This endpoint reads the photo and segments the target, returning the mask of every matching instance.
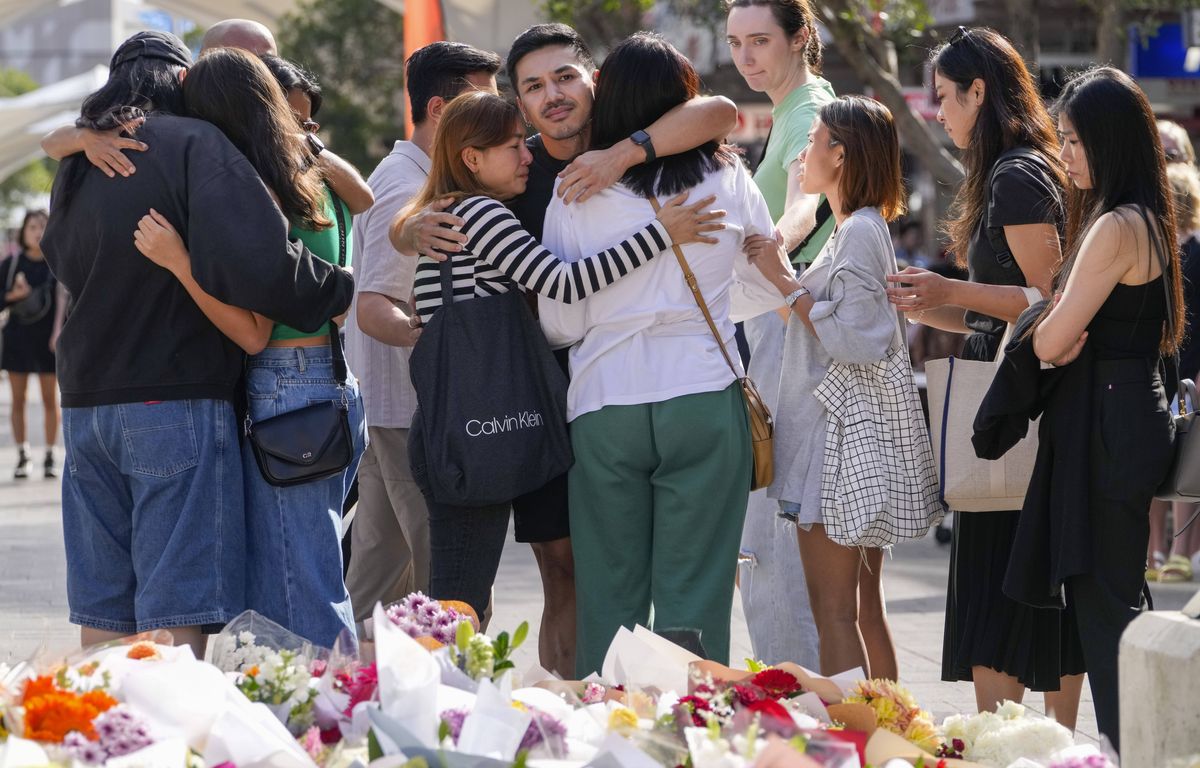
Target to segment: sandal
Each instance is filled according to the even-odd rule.
[[[1145,578],[1147,582],[1158,582],[1160,579],[1160,573],[1162,568],[1165,564],[1165,555],[1161,552],[1155,552],[1150,560],[1149,564],[1145,572]]]
[[[1173,554],[1159,570],[1158,581],[1164,583],[1174,583],[1187,582],[1193,580],[1193,569],[1190,560],[1185,556]]]

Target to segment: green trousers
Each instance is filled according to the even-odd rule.
[[[656,630],[698,630],[708,658],[728,662],[731,610],[736,564],[751,479],[750,439],[743,396],[737,383],[722,391],[682,396],[658,403],[608,407],[579,416],[570,427],[575,460],[569,476],[570,526],[575,563],[577,606],[577,672],[579,679],[601,669],[606,651],[619,627],[640,624]]]

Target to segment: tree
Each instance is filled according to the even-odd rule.
[[[323,104],[317,117],[332,149],[366,173],[390,150],[393,140],[403,138],[404,127],[403,65],[405,58],[402,17],[377,0],[306,0],[281,20],[278,36],[281,54],[314,72],[323,90]]]
[[[654,5],[654,0],[544,0],[542,8],[546,18],[573,26],[591,44],[596,44],[598,48],[606,49],[625,37],[643,28],[642,17]],[[705,0],[684,0],[697,4],[703,4]]]
[[[963,177],[962,167],[948,152],[926,122],[906,101],[899,79],[895,43],[888,35],[920,30],[929,21],[923,0],[904,0],[887,4],[873,0],[874,9],[869,9],[859,0],[817,0],[817,9],[839,52],[861,80],[871,88],[875,95],[892,113],[905,148],[916,157],[939,183],[955,186]],[[885,12],[884,7],[895,7],[901,16],[910,18],[903,26],[892,23],[891,28],[877,17]]]
[[[49,193],[58,164],[46,157],[31,162],[5,179],[0,180],[0,213],[4,218],[13,209],[27,205],[30,198]],[[5,68],[0,70],[0,98],[14,97],[34,90],[38,87],[37,83],[25,73],[19,70]]]

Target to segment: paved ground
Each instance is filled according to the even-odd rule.
[[[9,391],[6,379],[0,387],[0,663],[22,659],[42,648],[67,649],[77,642],[77,630],[66,622],[65,567],[59,509],[60,497],[58,482],[38,479],[15,481],[10,478],[15,455],[8,427]],[[972,689],[968,683],[941,683],[939,679],[946,572],[948,565],[948,549],[929,539],[899,547],[884,569],[891,626],[898,646],[901,674],[920,701],[938,717],[975,710]],[[511,541],[505,551],[496,588],[494,627],[513,629],[521,620],[528,620],[534,632],[516,657],[518,669],[525,669],[536,660],[536,629],[542,606],[540,580],[530,548]],[[1196,584],[1155,586],[1154,597],[1159,608],[1179,609],[1196,588]],[[735,600],[733,623],[733,659],[752,655],[739,600]],[[1089,694],[1085,691],[1079,731],[1094,739],[1096,732]],[[31,435],[41,435],[40,403],[33,402],[29,409]],[[1042,695],[1031,694],[1027,703],[1041,711]]]

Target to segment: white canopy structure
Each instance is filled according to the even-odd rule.
[[[11,98],[0,98],[0,111],[6,130],[0,134],[0,179],[6,178],[41,153],[40,138],[55,126],[72,122],[78,114],[79,106],[85,96],[99,88],[107,80],[107,67],[98,66],[89,71],[63,81]]]

